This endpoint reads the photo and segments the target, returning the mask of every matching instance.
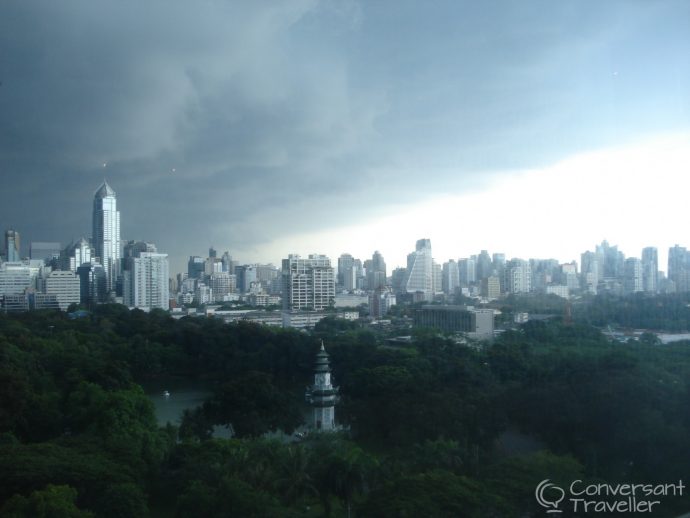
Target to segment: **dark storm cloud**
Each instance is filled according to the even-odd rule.
[[[649,131],[674,130],[688,120],[686,4],[670,2],[556,5],[551,2],[500,3],[487,10],[475,3],[331,2],[24,1],[3,2],[0,24],[0,168],[3,181],[1,223],[24,231],[30,240],[67,239],[90,233],[90,197],[105,173],[118,193],[125,238],[149,239],[177,257],[202,252],[208,244],[245,250],[285,232],[315,230],[374,216],[390,203],[479,186],[488,172],[539,165],[576,151],[609,144]]]

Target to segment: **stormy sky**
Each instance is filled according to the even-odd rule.
[[[147,239],[172,256],[172,272],[180,271],[188,254],[205,255],[210,244],[242,261],[278,261],[289,253],[352,253],[363,258],[380,248],[391,267],[402,263],[418,237],[430,237],[439,261],[479,252],[479,247],[525,257],[546,255],[568,260],[606,237],[634,256],[642,246],[690,245],[685,211],[668,202],[687,192],[690,161],[690,3],[683,1],[382,1],[306,1],[45,0],[3,0],[0,11],[0,226],[20,231],[26,254],[29,241],[67,241],[91,234],[91,196],[105,177],[118,194],[123,239]],[[639,219],[646,228],[630,228]]]

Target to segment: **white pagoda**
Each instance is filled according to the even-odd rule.
[[[314,384],[307,389],[306,398],[313,408],[313,428],[319,431],[332,431],[336,429],[334,417],[334,408],[338,398],[338,388],[331,385],[331,377],[329,363],[329,357],[325,349],[322,341],[320,349],[316,357],[315,367]]]

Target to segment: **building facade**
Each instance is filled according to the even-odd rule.
[[[127,259],[123,285],[125,305],[147,310],[158,308],[165,310],[169,309],[169,278],[168,255],[159,253],[142,252],[136,257],[132,257]]]
[[[12,230],[6,230],[5,235],[5,255],[7,262],[16,262],[21,260],[20,251],[20,235],[18,231]]]
[[[120,235],[120,213],[117,209],[116,192],[104,181],[94,195],[92,224],[93,228],[92,241],[95,255],[103,266],[105,272],[108,292],[115,290],[120,271],[121,250]]]
[[[79,304],[81,300],[81,285],[80,278],[74,271],[63,271],[57,270],[49,273],[45,280],[45,294],[50,295],[55,295],[60,310],[66,311],[71,304]]]
[[[434,289],[433,261],[432,256],[431,244],[429,239],[419,239],[416,244],[416,250],[407,256],[407,265],[406,278],[404,284],[404,289],[405,293],[412,293],[421,292],[424,300],[430,301],[433,299]]]
[[[392,306],[396,305],[396,297],[392,289],[388,287],[384,286],[377,288],[369,294],[368,304],[369,306],[369,315],[374,318],[378,319],[384,317],[390,310]]]
[[[505,289],[506,293],[527,293],[531,291],[532,285],[531,268],[529,262],[521,259],[511,259],[506,265],[504,274],[505,278]]]
[[[653,247],[647,247],[642,250],[642,257],[641,261],[642,265],[643,285],[643,291],[649,293],[656,293],[659,291],[658,256],[657,248]]]
[[[690,255],[687,249],[676,244],[675,246],[669,249],[668,258],[668,279],[672,282],[676,292],[685,292],[690,291]]]
[[[418,327],[427,327],[437,329],[446,332],[457,332],[466,333],[472,337],[480,339],[489,339],[493,337],[494,325],[494,314],[492,309],[477,309],[454,305],[426,305],[414,311],[414,325]]]
[[[69,270],[75,272],[82,264],[95,262],[96,256],[92,246],[85,238],[82,238],[77,241],[71,243],[60,252],[59,261],[60,270]]]
[[[77,268],[77,274],[80,278],[80,302],[89,307],[99,303],[104,303],[107,299],[107,284],[105,272],[102,265],[98,263],[93,263],[87,262]]]
[[[335,301],[335,280],[334,271],[329,258],[324,255],[312,254],[306,260],[295,254],[290,254],[287,259],[283,259],[282,264],[283,296],[283,305],[286,310],[309,310],[320,311],[334,305]]]

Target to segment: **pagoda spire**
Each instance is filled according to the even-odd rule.
[[[329,362],[329,356],[326,350],[322,339],[320,349],[316,356],[314,371],[314,384],[307,391],[307,399],[313,407],[313,428],[320,431],[332,431],[336,429],[334,417],[335,405],[338,399],[338,389],[331,384],[331,372]]]

